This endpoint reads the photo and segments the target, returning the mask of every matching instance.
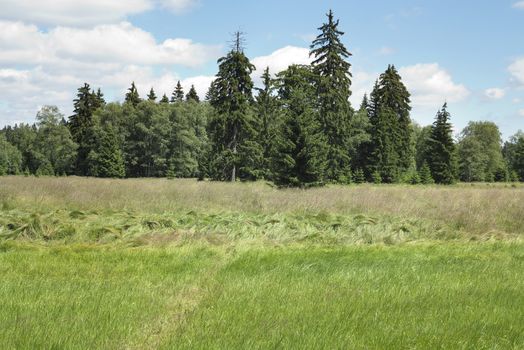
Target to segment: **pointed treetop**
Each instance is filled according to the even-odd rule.
[[[157,97],[153,88],[154,87],[152,87],[148,95],[148,100],[150,101],[154,101],[152,102],[156,101]]]
[[[172,94],[171,101],[172,103],[177,102],[182,102],[184,99],[184,91],[180,81],[179,79],[175,88],[175,89]]]
[[[134,106],[136,107],[140,102],[141,100],[135,84],[133,80],[131,87],[128,89],[128,93],[126,93],[125,100],[125,102],[130,103]]]
[[[200,102],[200,99],[196,90],[194,86],[195,85],[192,85],[187,95],[186,96],[186,101],[191,101]]]
[[[165,104],[169,103],[169,100],[166,94],[164,93],[160,101],[160,103],[165,103]]]

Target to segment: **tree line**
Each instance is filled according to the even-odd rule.
[[[0,132],[0,174],[69,175],[122,178],[127,177],[193,177],[223,181],[253,181],[263,179],[282,187],[307,187],[333,183],[428,183],[451,184],[457,181],[524,181],[524,134],[520,131],[503,145],[498,127],[493,122],[471,122],[454,140],[447,103],[439,110],[432,125],[421,128],[410,119],[410,94],[394,65],[390,65],[378,78],[370,94],[365,96],[357,110],[350,103],[352,77],[349,59],[352,55],[340,40],[344,34],[339,28],[339,22],[330,11],[310,49],[311,65],[293,65],[273,76],[267,67],[262,75],[262,87],[255,87],[251,76],[256,69],[244,52],[242,35],[238,32],[229,53],[218,60],[218,72],[208,91],[205,100],[201,101],[193,85],[186,95],[179,81],[171,96],[158,97],[152,87],[145,99],[140,96],[134,82],[128,90],[123,103],[107,103],[100,89],[95,91],[87,83],[78,89],[73,115],[66,119],[55,106],[45,106],[37,113],[35,125],[23,124],[4,127]]]

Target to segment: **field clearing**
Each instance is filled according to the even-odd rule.
[[[308,190],[277,190],[263,183],[232,184],[158,179],[112,180],[73,178],[0,177],[0,347],[22,349],[56,348],[61,349],[158,349],[314,348],[391,349],[403,348],[504,349],[524,349],[524,189],[521,185],[391,186],[337,186]]]

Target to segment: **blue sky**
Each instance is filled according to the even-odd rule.
[[[430,124],[438,108],[447,100],[457,132],[471,120],[490,120],[498,123],[505,139],[524,127],[524,1],[515,0],[453,1],[288,1],[144,0],[94,0],[84,3],[68,0],[0,0],[0,125],[33,121],[37,110],[44,104],[57,104],[66,115],[70,113],[76,88],[86,81],[103,90],[109,100],[120,100],[132,80],[137,82],[140,92],[145,93],[153,85],[159,94],[169,93],[179,78],[185,87],[195,84],[199,93],[203,94],[216,71],[216,61],[226,50],[231,33],[239,29],[246,33],[247,44],[246,53],[261,71],[267,64],[275,72],[292,63],[308,63],[307,48],[329,9],[333,9],[340,22],[340,29],[346,32],[343,41],[353,54],[351,60],[354,80],[352,103],[358,104],[364,92],[369,91],[378,75],[390,64],[396,65],[413,96],[413,119],[423,125]]]

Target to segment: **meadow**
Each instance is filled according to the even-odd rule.
[[[279,190],[265,183],[219,183],[188,180],[144,179],[112,180],[77,178],[0,177],[0,347],[7,349],[74,349],[97,348],[106,349],[181,348],[221,349],[244,348],[315,348],[390,349],[395,348],[524,349],[524,186],[517,184],[461,184],[450,187],[387,185],[331,186],[308,190]]]

